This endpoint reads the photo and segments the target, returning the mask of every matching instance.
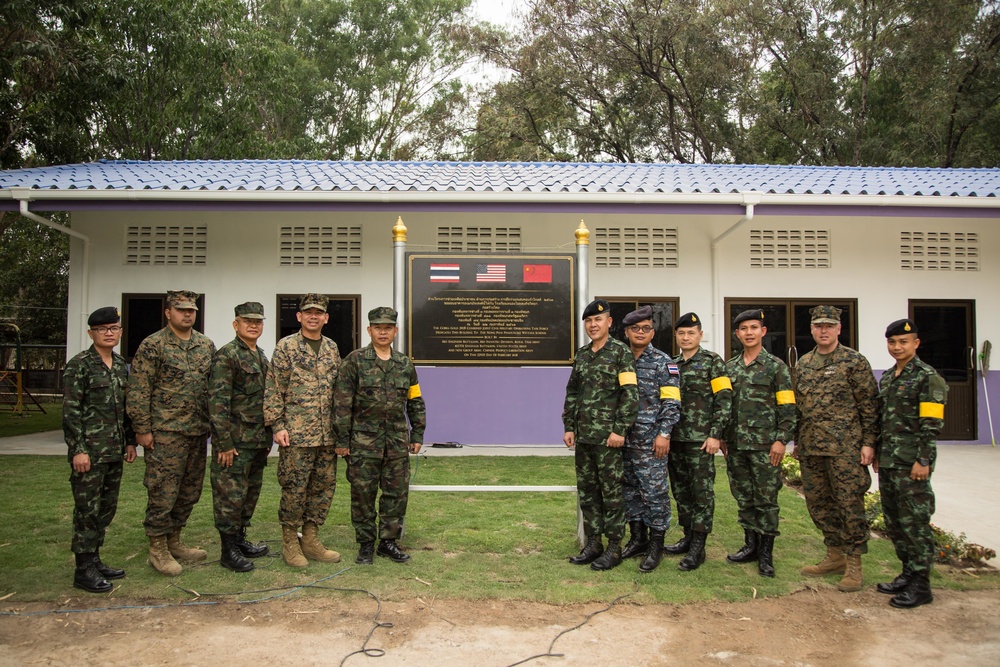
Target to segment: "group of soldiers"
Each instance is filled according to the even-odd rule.
[[[144,526],[149,542],[149,563],[157,572],[176,577],[185,565],[205,560],[208,552],[185,545],[180,535],[201,495],[205,477],[207,443],[211,435],[211,480],[215,524],[221,539],[220,565],[238,573],[253,570],[253,559],[269,554],[268,545],[251,543],[246,535],[260,496],[267,459],[273,443],[278,442],[282,557],[290,567],[305,567],[309,561],[338,562],[341,556],[318,540],[335,492],[337,456],[346,458],[351,489],[351,517],[358,544],[357,564],[372,564],[374,553],[400,563],[411,558],[399,546],[407,503],[409,480],[408,454],[420,451],[427,415],[411,359],[391,349],[398,331],[396,310],[384,306],[368,312],[370,344],[341,360],[337,344],[321,334],[329,318],[327,296],[307,293],[300,300],[297,316],[301,330],[280,340],[270,361],[257,343],[263,331],[264,307],[255,301],[235,306],[234,339],[217,350],[211,340],[194,329],[198,295],[188,291],[167,292],[165,315],[167,326],[143,340],[129,368],[115,349],[121,338],[120,314],[114,306],[98,309],[87,319],[92,345],[66,365],[63,428],[72,470],[70,480],[74,498],[74,530],[71,548],[77,558],[73,586],[93,593],[111,590],[110,580],[126,576],[124,570],[107,566],[99,557],[106,531],[115,515],[124,462],[133,462],[141,445],[146,463],[144,482],[148,495]]]
[[[915,354],[920,343],[916,324],[908,318],[891,323],[886,330],[887,350],[897,363],[876,382],[870,363],[858,352],[840,344],[841,310],[821,305],[810,310],[811,332],[817,347],[803,356],[792,370],[762,347],[767,331],[763,310],[747,310],[734,317],[733,330],[743,349],[728,361],[701,347],[703,328],[697,313],[685,313],[672,326],[680,354],[676,361],[650,344],[656,331],[649,305],[630,312],[622,321],[628,345],[612,337],[610,303],[597,299],[585,308],[582,322],[591,342],[577,350],[563,410],[564,445],[574,449],[578,491],[585,532],[584,546],[569,562],[599,571],[614,568],[630,557],[642,557],[637,569],[646,573],[658,568],[664,553],[684,555],[677,568],[691,572],[705,562],[705,541],[712,530],[716,453],[722,451],[745,543],[725,559],[732,564],[756,562],[760,576],[775,577],[773,550],[779,528],[781,465],[789,442],[801,467],[803,488],[810,516],[823,535],[827,553],[819,563],[800,569],[807,576],[840,575],[839,591],[861,591],[863,580],[861,557],[870,538],[863,499],[871,483],[868,465],[877,471],[887,531],[903,568],[893,581],[876,585],[894,607],[909,608],[932,602],[929,574],[934,556],[930,522],[935,500],[930,483],[947,393],[945,381]],[[663,544],[671,520],[669,493],[672,489],[683,536],[673,545]],[[631,537],[623,545],[626,524]]]

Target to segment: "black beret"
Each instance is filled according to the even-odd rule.
[[[602,299],[598,299],[591,302],[584,310],[582,316],[582,320],[592,316],[606,313],[610,315],[610,304],[606,301]]]
[[[674,329],[690,327],[695,327],[702,328],[701,321],[695,312],[688,312],[680,317],[674,324]]]
[[[917,327],[913,321],[909,319],[901,319],[889,324],[885,332],[885,336],[887,339],[893,336],[918,333]]]
[[[651,320],[653,312],[651,306],[647,305],[639,308],[629,313],[623,318],[622,323],[625,326],[629,326],[638,322],[646,320]]]
[[[104,307],[98,309],[91,313],[88,319],[88,326],[92,327],[101,325],[114,324],[120,322],[120,315],[117,307]]]
[[[764,324],[764,312],[759,309],[750,309],[742,312],[735,317],[733,324],[734,328],[738,327],[742,322],[750,320],[759,320],[763,326]]]

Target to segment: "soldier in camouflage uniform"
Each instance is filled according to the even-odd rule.
[[[680,401],[679,373],[670,356],[650,345],[656,329],[652,325],[652,308],[647,305],[627,314],[622,321],[635,362],[638,385],[639,406],[637,419],[628,432],[623,450],[624,474],[623,494],[626,507],[626,518],[632,535],[622,552],[622,559],[644,555],[638,570],[651,573],[662,560],[664,536],[670,525],[669,473],[667,469],[671,432],[679,417]]]
[[[318,539],[318,527],[324,523],[335,491],[337,462],[335,426],[333,420],[333,391],[341,360],[337,343],[322,335],[323,326],[328,322],[328,298],[322,294],[311,293],[302,296],[297,317],[302,326],[300,332],[281,339],[276,346],[267,376],[264,403],[265,424],[273,429],[274,439],[279,445],[278,481],[282,489],[279,513],[283,534],[283,559],[290,567],[305,567],[310,559],[328,563],[339,562],[340,553],[326,548]],[[302,539],[298,537],[298,528],[302,527]]]
[[[266,555],[270,551],[266,545],[254,545],[246,539],[246,530],[250,523],[260,495],[267,459],[272,443],[272,430],[264,425],[263,406],[265,380],[269,364],[265,352],[256,345],[263,331],[264,306],[257,302],[246,302],[235,307],[235,339],[220,348],[213,361],[209,387],[209,409],[212,433],[213,458],[210,473],[213,495],[213,507],[216,527],[219,531],[222,544],[220,565],[237,572],[251,571],[255,566],[249,559]]]
[[[371,344],[348,355],[340,367],[334,395],[338,455],[348,457],[347,477],[351,485],[351,515],[359,548],[357,564],[372,564],[374,553],[400,563],[410,560],[410,556],[401,550],[396,541],[401,537],[407,504],[410,474],[408,454],[420,452],[426,425],[426,412],[415,369],[409,357],[391,348],[398,331],[396,310],[379,306],[368,313]],[[380,488],[382,493],[378,509],[379,526],[376,533],[376,497]],[[377,535],[380,540],[376,551],[374,543]]]
[[[201,549],[188,547],[181,541],[180,534],[201,494],[205,478],[207,440],[210,431],[207,400],[209,375],[216,348],[211,340],[193,328],[196,319],[198,294],[187,291],[167,292],[166,327],[146,338],[140,345],[133,360],[127,391],[127,411],[132,420],[138,444],[143,447],[146,466],[144,483],[149,494],[144,525],[150,543],[149,562],[160,573],[174,577],[183,570],[178,561],[195,562],[205,559],[207,553]]]
[[[675,427],[668,467],[679,519],[684,535],[678,542],[663,549],[669,554],[685,554],[677,567],[683,571],[695,570],[704,562],[706,537],[712,531],[714,511],[715,456],[720,450],[731,416],[732,386],[725,370],[725,364],[720,356],[701,347],[703,335],[702,323],[697,314],[690,312],[681,316],[674,324],[674,333],[681,355],[677,363],[680,373],[682,405],[680,419]]]
[[[571,563],[581,565],[589,564],[593,570],[608,570],[620,564],[622,559],[621,541],[625,525],[624,503],[622,488],[624,472],[621,448],[624,444],[624,436],[635,421],[638,411],[638,394],[634,359],[628,347],[608,335],[612,321],[609,302],[600,299],[589,303],[582,315],[585,329],[592,342],[577,350],[573,367],[567,386],[563,415],[565,446],[574,448],[579,502],[583,514],[586,542],[580,553],[569,559]],[[608,536],[608,548],[604,549],[602,534]]]
[[[738,504],[740,525],[745,529],[745,544],[739,551],[726,557],[729,562],[740,563],[757,560],[761,576],[774,577],[773,547],[778,531],[779,515],[778,493],[781,487],[781,465],[786,445],[793,437],[796,419],[795,401],[789,370],[781,361],[763,349],[763,339],[767,331],[762,310],[749,310],[738,314],[734,321],[737,336],[743,346],[743,351],[726,362],[726,371],[733,388],[732,417],[726,439],[727,465],[731,491]]]
[[[72,550],[76,560],[74,587],[97,593],[110,591],[114,586],[107,580],[125,577],[125,570],[107,566],[101,561],[99,549],[103,545],[106,531],[116,513],[124,460],[130,463],[137,457],[131,423],[125,411],[125,388],[128,373],[124,358],[113,351],[121,339],[120,317],[117,308],[107,307],[94,311],[88,318],[88,335],[94,343],[68,362],[64,371],[63,429],[71,469],[70,482],[74,499]]]
[[[878,429],[878,391],[869,362],[859,352],[839,344],[841,310],[832,306],[818,306],[810,310],[811,332],[817,346],[800,358],[793,373],[797,412],[794,455],[800,462],[803,490],[810,516],[823,535],[828,554],[817,564],[802,568],[801,573],[810,576],[843,574],[837,588],[845,593],[861,590],[863,582],[861,555],[867,552],[868,529],[863,498],[872,482],[867,467],[873,461]]]
[[[929,579],[933,559],[934,545],[930,520],[935,508],[935,499],[930,480],[936,458],[936,440],[942,428],[948,387],[944,379],[930,366],[916,356],[919,341],[917,327],[912,320],[904,319],[891,323],[885,332],[889,354],[896,360],[895,367],[882,375],[879,385],[881,432],[876,454],[876,468],[887,532],[902,564],[902,573],[891,582],[878,584],[877,591],[895,596],[889,601],[893,607],[910,608],[933,602]]]

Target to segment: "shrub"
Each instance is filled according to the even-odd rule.
[[[799,461],[790,454],[786,454],[783,458],[781,464],[781,469],[784,482],[790,486],[801,486],[802,482],[801,477],[801,471]]]

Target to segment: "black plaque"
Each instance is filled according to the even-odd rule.
[[[491,256],[420,254],[407,254],[408,309],[407,350],[415,362],[429,364],[506,365],[555,365],[572,363],[574,351],[574,255],[535,255]]]

